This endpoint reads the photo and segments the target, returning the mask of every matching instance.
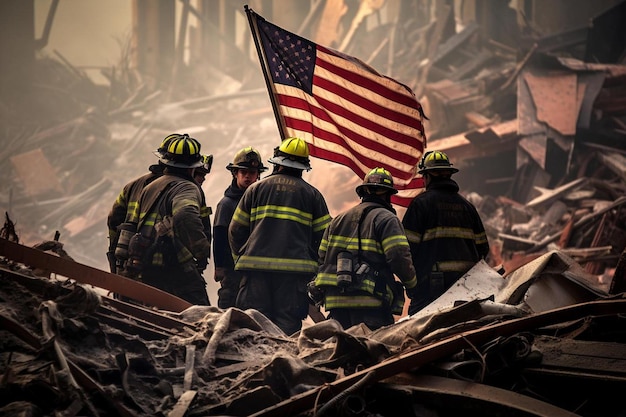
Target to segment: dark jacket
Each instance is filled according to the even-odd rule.
[[[229,241],[233,252],[237,257],[235,264],[235,270],[253,270],[304,273],[314,274],[317,270],[317,250],[324,231],[331,220],[326,203],[321,193],[314,187],[299,177],[282,173],[275,173],[253,184],[247,188],[236,209],[229,227]]]
[[[164,165],[156,164],[149,167],[150,172],[137,178],[125,185],[119,194],[111,209],[107,219],[107,223],[109,239],[109,251],[114,253],[119,236],[119,232],[118,227],[125,222],[137,222],[138,219],[133,217],[136,210],[142,189],[163,174]]]
[[[325,307],[327,311],[336,308],[378,308],[384,305],[390,306],[395,305],[396,314],[401,313],[404,300],[404,292],[394,289],[394,274],[398,276],[405,288],[413,288],[416,284],[416,277],[407,240],[400,220],[391,206],[382,202],[368,202],[366,198],[362,203],[335,217],[325,232],[319,250],[319,269],[314,285],[325,289]],[[364,261],[379,275],[367,274],[360,278],[353,278],[356,282],[345,290],[338,287],[337,276],[337,254],[344,249],[351,253],[355,267]]]
[[[223,198],[218,202],[214,218],[213,235],[213,246],[214,264],[216,268],[223,268],[234,269],[234,264],[232,254],[228,240],[228,228],[238,203],[242,197],[245,190],[241,189],[237,185],[236,179],[233,178],[231,185],[225,190]]]
[[[458,184],[452,179],[434,177],[426,190],[414,198],[403,217],[403,223],[409,243],[418,279],[418,290],[419,298],[412,300],[411,308],[414,313],[418,307],[420,309],[443,293],[479,261],[488,255],[489,247],[485,230],[476,208],[460,194]],[[438,291],[432,292],[430,280],[433,272],[441,272],[444,276],[444,283]]]
[[[143,235],[156,237],[155,224],[161,221],[167,215],[172,216],[175,239],[181,245],[177,247],[175,256],[178,263],[183,264],[194,260],[201,266],[205,265],[210,254],[210,244],[205,233],[205,226],[202,220],[201,211],[204,204],[202,192],[192,178],[174,174],[166,173],[144,188],[139,201],[138,214],[140,226],[139,230]],[[157,250],[153,255],[149,263],[155,266],[163,265],[166,259],[171,259],[171,254],[163,253]]]

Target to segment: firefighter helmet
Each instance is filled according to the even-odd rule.
[[[267,161],[273,164],[285,166],[301,170],[311,170],[311,167],[309,159],[309,146],[303,139],[292,137],[282,141],[280,146],[276,149],[273,157]]]
[[[419,170],[418,171],[419,174],[423,174],[428,171],[441,170],[446,170],[455,173],[459,171],[457,168],[452,167],[453,164],[450,161],[448,157],[444,152],[438,151],[427,151],[423,156],[418,166]]]
[[[196,139],[192,138],[187,134],[174,134],[167,145],[167,147],[160,157],[160,161],[166,165],[174,167],[189,168],[196,168],[203,165],[202,156],[200,153],[201,145]]]
[[[229,165],[225,168],[233,172],[238,169],[256,169],[260,172],[265,172],[268,168],[263,165],[261,160],[261,156],[258,150],[252,147],[245,147],[238,151],[233,158],[233,162],[228,164]]]
[[[196,172],[203,173],[201,174],[206,174],[210,173],[213,161],[213,155],[202,155],[201,157],[202,165],[196,168]]]
[[[178,138],[181,135],[177,134],[171,134],[166,137],[163,140],[160,145],[153,153],[155,155],[160,158],[167,152],[167,148],[170,142],[174,139]]]
[[[395,194],[399,192],[394,187],[393,177],[389,171],[383,168],[378,167],[371,170],[365,177],[362,184],[356,187],[356,191],[359,197],[362,197],[367,194],[365,190],[369,190],[369,193],[378,194],[388,193]]]

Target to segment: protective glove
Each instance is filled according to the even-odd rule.
[[[418,297],[418,295],[419,295],[417,286],[414,287],[410,289],[405,287],[405,291],[409,299],[413,300],[414,299]]]
[[[307,283],[307,294],[309,298],[310,304],[315,306],[319,306],[323,303],[325,296],[324,290],[316,286],[314,280]]]
[[[214,278],[215,281],[218,282],[222,281],[223,279],[227,277],[228,273],[228,269],[224,267],[215,267]]]

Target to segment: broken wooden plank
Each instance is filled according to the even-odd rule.
[[[490,118],[476,111],[472,111],[465,113],[465,118],[472,124],[478,128],[482,128],[490,125],[494,122]]]
[[[612,209],[620,206],[626,203],[626,196],[622,196],[614,202],[609,204],[596,212],[594,212],[584,216],[575,222],[573,229],[580,227],[588,222]],[[538,251],[546,247],[550,243],[556,240],[561,236],[561,232],[559,232],[554,235],[546,237],[538,244],[529,250],[529,254],[531,252]]]
[[[523,236],[512,235],[505,233],[498,233],[498,237],[503,240],[506,241],[510,241],[527,245],[535,245],[539,243],[539,242],[535,240],[522,237]]]
[[[45,252],[9,241],[5,239],[0,239],[0,255],[4,256],[11,260],[31,266],[54,272],[64,277],[111,291],[118,294],[138,300],[159,308],[179,312],[192,306],[189,302],[157,288],[117,275],[106,272],[77,262],[73,262]]]
[[[617,153],[603,152],[599,154],[599,157],[603,163],[607,167],[616,174],[624,181],[626,181],[626,157]]]
[[[582,177],[556,188],[551,190],[541,187],[536,186],[533,188],[542,194],[526,203],[526,207],[535,207],[546,203],[554,200],[573,189],[582,185],[588,180],[584,177]]]
[[[436,64],[450,54],[460,46],[466,42],[471,36],[479,30],[478,24],[474,21],[467,24],[460,32],[445,41],[438,46],[434,55],[431,60],[431,66]],[[447,17],[447,13],[437,17],[440,19],[445,20]]]
[[[172,410],[168,413],[168,417],[184,417],[187,413],[188,409],[195,398],[197,394],[197,391],[188,390],[182,394]]]
[[[215,354],[215,358],[218,359],[232,361],[242,362],[247,360],[251,358],[245,358],[242,354],[238,353],[222,352],[216,352]]]
[[[578,258],[577,262],[584,262],[585,259],[609,254],[613,247],[609,245],[605,246],[586,248],[564,248],[559,251],[573,258]]]
[[[221,377],[227,375],[239,373],[245,370],[253,368],[257,368],[261,366],[258,360],[251,360],[251,361],[236,363],[229,365],[223,366],[216,368],[215,373],[215,377]]]
[[[195,358],[195,345],[189,343],[186,347],[185,370],[184,375],[183,388],[187,394],[191,388],[193,383],[194,370]]]
[[[449,156],[452,161],[458,161],[492,155],[496,153],[514,150],[517,144],[517,120],[509,120],[480,129],[461,133],[443,138],[429,141],[428,145],[428,149],[436,149],[444,152]]]
[[[542,354],[542,358],[540,366],[554,369],[573,370],[589,373],[604,374],[626,377],[626,352],[623,343],[576,340],[545,336],[538,336],[533,343],[533,347],[539,350]]]
[[[518,79],[518,76],[534,53],[539,45],[535,43],[527,53],[523,59],[517,64],[515,69],[502,86],[498,90],[500,93],[506,90],[514,81]]]

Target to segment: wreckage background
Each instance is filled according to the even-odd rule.
[[[434,355],[446,362],[467,354],[468,371],[489,371],[487,379],[521,392],[529,381],[526,365],[501,367],[504,352],[516,355],[530,346],[543,352],[542,367],[535,368],[534,385],[552,402],[587,417],[623,416],[623,399],[612,394],[624,387],[624,294],[593,302],[608,277],[626,243],[623,202],[626,194],[623,176],[615,172],[624,153],[624,111],[620,104],[624,82],[623,30],[613,31],[615,43],[571,28],[587,24],[595,13],[622,2],[528,1],[520,4],[529,21],[524,27],[532,43],[518,42],[508,49],[478,38],[460,46],[444,43],[457,35],[425,36],[436,45],[452,46],[450,60],[433,67],[426,82],[414,84],[431,102],[423,102],[431,121],[427,127],[430,149],[448,143],[452,161],[462,170],[456,178],[482,209],[495,248],[504,239],[503,255],[520,252],[523,265],[504,280],[487,265],[477,278],[484,284],[484,274],[491,273],[494,283],[514,283],[516,271],[523,285],[532,274],[541,274],[526,293],[513,284],[515,299],[506,306],[516,310],[521,300],[536,313],[518,320],[504,320],[494,332],[490,316],[473,319],[479,300],[445,312],[434,320],[404,320],[376,335],[365,334],[374,347],[370,352],[351,333],[334,331],[332,320],[305,328],[321,332],[287,340],[267,322],[259,332],[261,319],[232,309],[227,312],[190,309],[174,325],[162,311],[150,311],[150,320],[116,316],[123,306],[108,297],[101,297],[98,313],[73,313],[86,286],[61,285],[62,279],[29,279],[29,268],[2,269],[2,319],[15,318],[26,332],[17,338],[4,320],[1,341],[8,385],[24,387],[35,401],[70,393],[51,380],[60,373],[57,360],[25,344],[24,334],[41,335],[43,313],[34,307],[59,303],[67,325],[56,340],[84,369],[98,374],[109,395],[94,396],[108,411],[122,392],[152,411],[163,405],[163,392],[155,396],[154,377],[131,371],[132,386],[146,391],[129,393],[118,380],[126,359],[144,370],[159,367],[159,382],[183,386],[180,364],[201,356],[205,363],[196,362],[198,395],[189,415],[250,415],[250,407],[265,408],[255,395],[257,387],[287,397],[301,388],[303,373],[289,372],[296,378],[286,379],[280,369],[295,370],[293,356],[274,357],[277,351],[288,349],[316,365],[311,386],[329,382],[321,376],[358,388],[357,379],[342,378],[359,366],[392,369],[394,360],[380,362],[377,340],[385,340],[401,371],[424,364],[424,372],[409,372],[431,390],[435,385],[429,373],[439,366],[428,353],[441,347],[456,351],[455,356]],[[69,255],[81,262],[107,270],[105,217],[122,184],[144,172],[153,159],[152,150],[165,135],[183,128],[199,138],[217,160],[204,188],[210,203],[215,203],[230,180],[224,167],[243,142],[259,148],[267,159],[279,137],[258,66],[252,64],[239,74],[206,64],[190,66],[176,89],[157,91],[141,84],[128,67],[128,22],[113,33],[111,19],[130,20],[130,7],[140,2],[103,2],[60,0],[48,43],[37,52],[36,73],[28,90],[4,83],[0,92],[1,144],[0,161],[0,207],[9,213],[25,246],[53,238],[57,229]],[[574,137],[549,133],[553,141],[534,141],[517,131],[538,112],[516,106],[530,95],[519,86],[543,80],[529,77],[525,69],[565,68],[554,56],[584,56],[588,44],[599,67],[582,71],[567,67],[565,78],[604,75],[601,95],[580,113],[590,118],[589,128]],[[388,67],[389,54],[382,52],[373,67],[411,84],[425,56],[418,40],[421,26],[437,22],[424,8],[449,2],[402,1],[402,7],[424,7],[401,15],[419,22],[401,21],[396,24],[394,64]],[[334,213],[356,202],[354,174],[342,167],[316,160],[307,178],[324,192]],[[352,54],[365,59],[391,34],[382,15],[373,14],[355,39]],[[306,2],[283,1],[249,2],[254,10],[289,30],[298,31],[302,19],[292,18],[287,7]],[[497,39],[516,32],[502,22],[512,17],[509,1],[497,1],[455,2],[485,10],[499,26],[491,32]],[[567,254],[575,256],[590,273],[587,291],[571,278],[584,275],[563,266]],[[379,414],[393,413],[387,404],[401,404],[397,389],[386,395],[378,384],[367,398],[381,396]],[[548,248],[534,246],[548,236],[558,243],[571,226],[573,233],[561,249],[536,258]],[[470,73],[462,63],[477,63],[483,49],[503,55]],[[507,397],[500,391],[478,406],[475,415],[486,415],[490,406]],[[353,18],[358,1],[314,3],[327,6],[348,5],[347,21]],[[467,98],[472,102],[489,102],[467,122]],[[552,102],[571,123],[571,100]],[[576,182],[579,176],[588,186],[554,194],[552,190]],[[28,4],[26,0],[0,1],[0,18],[6,23],[5,6]],[[242,3],[227,0],[210,4],[224,5],[242,15]],[[453,415],[471,415],[466,395]],[[331,361],[314,360],[339,346],[343,347]],[[1,69],[16,69],[17,56],[9,55]],[[560,78],[540,90],[550,99]],[[338,345],[319,346],[331,331]],[[39,15],[34,37],[39,38],[45,13]],[[51,5],[53,1],[37,1],[37,13]],[[468,296],[464,295],[449,294],[446,305]],[[98,62],[90,56],[106,49],[106,58]],[[477,328],[469,347],[465,330]],[[537,200],[536,184],[549,191]],[[426,355],[416,354],[414,342],[423,345]],[[534,41],[538,60],[525,59],[533,49]],[[244,21],[240,39],[250,38]],[[224,94],[234,91],[241,97],[225,99]],[[540,33],[555,33],[552,39],[539,38]],[[315,397],[331,391],[311,389]],[[611,28],[604,19],[595,29]],[[111,85],[91,80],[116,79]],[[210,64],[219,60],[212,54],[206,54]],[[260,367],[266,376],[259,387]],[[408,408],[422,401],[404,401]],[[0,43],[17,36],[0,36]],[[420,385],[417,379],[402,387]],[[573,296],[582,304],[569,305]],[[454,393],[468,393],[456,385]],[[486,287],[484,297],[495,291]]]
[[[185,47],[184,58],[187,65],[176,85],[150,89],[148,80],[133,74],[131,33],[133,1],[62,0],[58,3],[47,44],[37,52],[38,68],[35,79],[36,87],[31,94],[16,94],[3,86],[2,124],[7,126],[6,149],[0,173],[3,185],[0,206],[15,223],[17,232],[25,245],[52,239],[57,230],[69,256],[80,262],[106,271],[106,214],[121,187],[128,181],[144,173],[155,160],[152,152],[163,137],[172,132],[187,132],[201,141],[204,152],[214,154],[213,169],[203,186],[209,205],[216,206],[231,178],[225,167],[242,144],[255,146],[267,160],[280,138],[259,67],[246,68],[244,77],[238,79],[212,64],[217,61],[210,50],[203,61],[190,62],[190,49]],[[515,33],[510,24],[517,22],[527,36],[557,32],[587,24],[592,16],[620,2],[612,1],[552,4],[537,2],[477,2],[473,5],[478,9],[487,7],[502,27],[491,27],[491,32],[505,39]],[[425,25],[434,22],[447,5],[453,17],[441,29],[441,41],[469,24],[459,17],[474,2],[434,1],[377,2],[378,12],[370,14],[350,45],[349,53],[365,60],[370,54],[374,40],[388,37],[389,7],[413,12],[405,24]],[[320,160],[312,160],[313,170],[305,175],[326,197],[333,216],[359,201],[353,189],[360,181],[348,168]],[[463,191],[479,202],[487,195],[507,195],[511,181],[485,181],[485,169],[501,170],[505,165],[512,176],[519,163],[511,152],[496,165],[477,159],[451,158],[462,171],[455,176]],[[244,3],[285,29],[297,32],[301,23],[293,16],[306,16],[308,11],[293,12],[300,7],[313,8],[316,2],[251,1],[247,2],[226,2],[220,7],[241,12],[229,23],[237,26],[237,44],[249,43],[250,36],[243,10]],[[410,84],[425,51],[413,51],[414,55],[403,56],[391,65],[385,65],[389,59],[382,54],[372,65],[381,72]],[[430,144],[458,133],[453,125],[442,121],[433,103],[422,100],[427,115],[426,130]],[[346,13],[336,20],[336,44],[328,46],[338,47],[359,8],[359,1],[336,2],[337,10]],[[33,2],[35,37],[42,33],[48,12],[54,1],[37,0]],[[212,263],[205,273],[210,300],[215,304],[217,286],[212,279]],[[515,114],[491,114],[492,120],[514,118]],[[218,97],[244,92],[242,99],[222,99]],[[418,78],[422,83],[414,87],[417,93],[423,93],[426,80]],[[176,2],[177,26],[183,2]],[[258,62],[254,50],[249,48],[250,62]],[[189,27],[197,26],[198,20],[190,14]],[[512,93],[501,100],[511,100],[515,92],[513,83]],[[201,105],[188,106],[196,98]],[[557,13],[560,6],[568,13]],[[396,207],[401,217],[404,208]]]

